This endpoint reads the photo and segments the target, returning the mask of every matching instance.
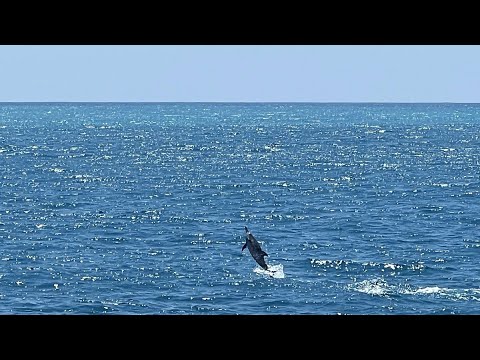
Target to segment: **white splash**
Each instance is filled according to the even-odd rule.
[[[262,269],[264,268],[257,267],[253,269],[254,272],[261,275],[264,275],[275,278],[285,278],[285,275],[283,269],[283,265],[281,264],[277,264],[273,265],[269,265],[267,270]]]
[[[448,291],[448,289],[437,287],[439,286],[434,286],[432,287],[426,287],[417,289],[414,293],[419,294],[426,294],[439,293],[443,293],[447,291]]]
[[[401,268],[401,266],[399,265],[387,263],[385,265],[384,263],[384,268],[389,268],[393,270],[398,269],[396,268]]]
[[[389,291],[389,289],[387,283],[382,279],[373,279],[371,280],[367,280],[356,283],[353,287],[353,289],[359,292],[366,293],[372,295],[386,295]]]

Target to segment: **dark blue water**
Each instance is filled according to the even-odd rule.
[[[480,222],[480,105],[458,104],[217,104],[209,103],[115,104],[0,104],[0,314],[97,314],[480,314],[480,239],[478,229]],[[247,251],[241,252],[246,224],[268,253],[267,264],[283,267],[284,278],[273,278],[255,271],[258,267]]]

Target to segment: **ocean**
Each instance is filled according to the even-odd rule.
[[[480,314],[480,239],[478,229],[480,222],[480,104],[318,103],[0,103],[0,314],[238,314],[242,315],[431,314]],[[276,277],[262,271],[247,250],[242,252],[246,225],[267,253],[266,264],[279,270]]]

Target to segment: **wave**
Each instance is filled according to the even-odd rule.
[[[424,263],[420,261],[407,264],[401,264],[390,262],[383,263],[371,262],[363,262],[352,260],[338,260],[316,259],[311,259],[310,262],[313,267],[318,267],[338,269],[357,270],[366,270],[367,268],[371,268],[378,269],[382,271],[392,270],[393,271],[404,270],[421,271],[425,270],[426,267]]]
[[[480,289],[472,288],[463,289],[440,287],[436,285],[428,286],[420,286],[416,287],[406,284],[390,285],[384,278],[375,278],[373,279],[364,280],[347,285],[346,289],[350,291],[355,291],[376,296],[392,296],[399,295],[416,296],[439,297],[454,301],[480,301]]]

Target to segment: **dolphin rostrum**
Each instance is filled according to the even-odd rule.
[[[255,260],[263,269],[267,270],[268,268],[264,258],[264,257],[269,255],[261,249],[260,245],[253,235],[251,233],[245,225],[246,237],[246,242],[243,246],[242,248],[242,252],[247,246],[250,253]]]

